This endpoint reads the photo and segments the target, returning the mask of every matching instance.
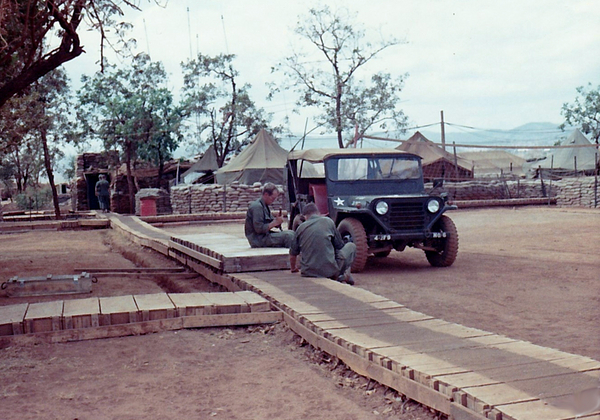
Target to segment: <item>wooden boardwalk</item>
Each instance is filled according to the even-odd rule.
[[[25,303],[0,307],[0,337],[12,340],[42,339],[52,342],[72,341],[143,334],[157,331],[204,327],[215,327],[272,323],[281,320],[283,315],[278,311],[271,311],[271,305],[267,300],[250,291],[241,292],[205,293],[162,293],[89,298],[33,303]]]
[[[600,362],[589,358],[535,345],[531,343],[433,318],[365,290],[325,279],[304,278],[277,267],[278,263],[264,268],[265,250],[253,250],[241,239],[220,235],[172,237],[138,219],[112,216],[111,224],[139,242],[173,257],[213,281],[222,284],[230,290],[250,290],[260,295],[282,310],[285,322],[296,332],[317,348],[337,357],[358,373],[367,376],[457,420],[568,420],[573,419],[600,420]],[[281,250],[279,256],[282,264],[288,252]],[[251,271],[257,267],[268,271]]]

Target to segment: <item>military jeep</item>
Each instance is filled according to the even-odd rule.
[[[288,197],[290,205],[290,219],[295,229],[301,221],[301,213],[307,203],[314,202],[322,215],[326,215],[334,221],[345,241],[351,241],[357,246],[357,255],[352,267],[353,273],[364,270],[368,256],[387,257],[393,249],[401,252],[408,246],[424,250],[427,259],[432,266],[445,267],[454,264],[458,251],[458,233],[452,220],[443,213],[456,207],[447,203],[447,196],[429,194],[425,190],[420,156],[396,150],[376,149],[310,149],[289,152],[286,168]]]

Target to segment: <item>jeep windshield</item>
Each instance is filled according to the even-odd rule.
[[[331,159],[328,161],[327,172],[328,178],[333,181],[377,180],[407,180],[420,178],[420,169],[418,160],[402,158],[384,157],[358,157],[348,158]]]
[[[348,193],[355,193],[359,190],[368,195],[377,194],[395,194],[420,193],[424,190],[420,158],[411,156],[334,156],[325,160],[325,170],[327,179],[335,189],[348,189]]]

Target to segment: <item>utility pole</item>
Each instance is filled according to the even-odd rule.
[[[190,11],[188,6],[187,8],[187,12],[188,30],[189,43],[190,55],[190,60],[193,59],[192,42],[191,28],[190,19]]]
[[[444,110],[440,111],[441,115],[441,139],[442,147],[444,151],[446,150],[445,145],[445,132],[444,115],[443,111]]]

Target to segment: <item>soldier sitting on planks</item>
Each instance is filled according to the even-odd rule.
[[[276,185],[272,183],[266,183],[262,189],[262,197],[250,204],[246,214],[245,229],[245,235],[249,243],[252,248],[267,247],[284,247],[289,248],[294,236],[292,231],[271,232],[271,228],[281,228],[284,218],[280,215],[275,218],[272,215],[269,207],[278,197],[281,194]]]
[[[331,218],[320,215],[317,206],[313,203],[308,203],[302,212],[306,220],[299,225],[296,231],[296,235],[290,247],[290,266],[292,272],[297,272],[296,257],[301,254],[300,265],[301,275],[308,277],[325,277],[352,285],[354,281],[350,273],[350,268],[356,256],[356,246],[353,242],[344,243],[339,232]]]

